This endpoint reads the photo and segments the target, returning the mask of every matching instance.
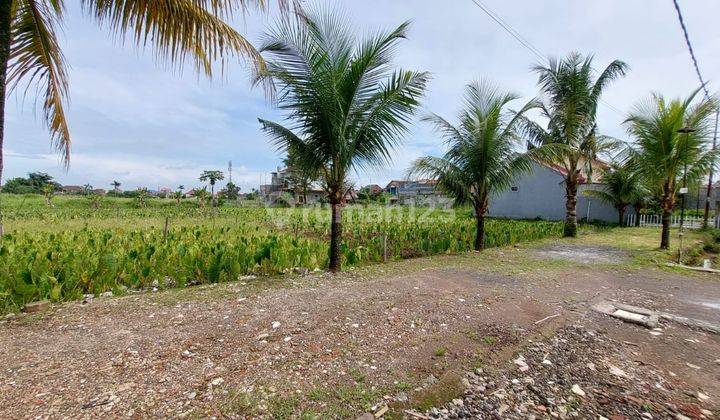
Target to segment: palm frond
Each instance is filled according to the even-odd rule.
[[[219,61],[223,70],[228,57],[237,56],[247,59],[257,72],[263,71],[264,63],[262,57],[248,41],[222,19],[232,16],[234,10],[245,11],[252,7],[265,7],[265,1],[261,0],[81,0],[83,10],[105,26],[122,41],[128,40],[142,47],[150,45],[154,48],[156,57],[160,61],[180,68],[187,59],[193,61],[196,70],[210,76],[213,72],[213,63]],[[287,1],[280,4],[287,5]]]
[[[25,93],[33,86],[43,95],[43,112],[46,123],[51,134],[51,141],[62,157],[65,164],[69,164],[71,144],[71,140],[64,107],[67,102],[67,75],[64,57],[57,41],[56,28],[61,25],[63,16],[63,3],[59,0],[54,0],[49,2],[36,0],[16,0],[15,11],[11,25],[11,40],[8,74],[8,83],[11,91],[17,88],[22,83],[26,83]]]

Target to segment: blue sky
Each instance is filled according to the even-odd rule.
[[[269,145],[266,137],[260,132],[257,117],[279,120],[283,117],[266,101],[260,88],[251,89],[248,70],[240,64],[230,66],[224,79],[207,80],[194,74],[189,66],[182,74],[155,64],[151,51],[120,44],[79,11],[79,1],[70,1],[62,43],[70,67],[70,101],[68,113],[73,139],[71,168],[65,171],[50,146],[48,136],[30,98],[9,97],[6,121],[6,179],[38,170],[48,172],[64,184],[88,184],[107,188],[115,178],[127,189],[143,186],[152,188],[200,185],[197,177],[203,169],[226,169],[228,160],[233,160],[233,178],[245,192],[261,183],[282,159]],[[611,86],[604,100],[624,113],[655,90],[669,96],[685,95],[698,86],[671,1],[609,0],[598,2],[552,0],[543,2],[486,0],[483,2],[545,54],[562,56],[573,50],[595,54],[597,67],[619,57],[632,67],[627,77]],[[431,111],[452,119],[460,105],[464,84],[483,77],[524,96],[516,103],[517,108],[537,94],[536,77],[529,69],[538,59],[519,44],[469,0],[438,1],[434,0],[344,0],[334,2],[350,16],[359,34],[396,26],[407,19],[412,21],[409,38],[401,44],[396,61],[399,67],[432,72],[432,78],[421,113]],[[711,81],[711,89],[716,91],[720,72],[720,36],[714,17],[720,13],[720,2],[695,0],[680,2],[704,76]],[[391,166],[352,175],[357,186],[372,183],[385,184],[389,179],[402,178],[409,163],[418,156],[442,153],[442,141],[426,126],[416,121]],[[255,44],[275,16],[271,14],[252,13],[232,24]],[[603,105],[599,112],[600,129],[604,133],[624,138],[623,116]]]

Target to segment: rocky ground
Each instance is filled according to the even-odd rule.
[[[274,279],[245,279],[236,283],[109,298],[54,306],[40,314],[12,315],[0,322],[0,418],[192,417],[241,418],[353,418],[368,412],[372,417],[587,418],[683,418],[710,418],[720,410],[720,337],[666,322],[657,332],[594,313],[589,306],[600,299],[613,300],[720,323],[720,281],[713,274],[674,272],[654,264],[636,264],[637,254],[614,249],[591,235],[574,244],[545,242],[531,246],[489,250],[483,253],[418,259],[365,268],[337,276],[315,274]],[[567,255],[592,255],[595,249],[603,249],[602,261],[579,261]]]
[[[560,328],[551,339],[529,343],[512,361],[513,367],[501,372],[479,368],[467,373],[463,381],[466,387],[465,394],[442,407],[429,410],[427,416],[433,418],[515,418],[520,419],[549,418],[641,419],[666,418],[715,418],[713,412],[708,409],[710,398],[704,389],[692,389],[678,375],[642,361],[631,345],[610,339],[607,334],[580,324]]]

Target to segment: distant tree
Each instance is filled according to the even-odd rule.
[[[172,198],[176,200],[177,204],[179,205],[184,196],[182,190],[178,189],[178,190],[172,193]]]
[[[201,173],[199,180],[205,182],[209,182],[211,191],[210,190],[210,194],[212,202],[212,206],[215,206],[215,200],[214,187],[216,182],[224,179],[224,175],[222,171],[214,170],[206,170]]]
[[[695,101],[699,88],[684,99],[675,99],[668,101],[661,95],[655,93],[649,100],[639,103],[625,121],[630,135],[634,138],[635,146],[630,152],[630,163],[643,178],[659,198],[662,214],[662,227],[660,248],[668,249],[670,245],[670,228],[671,216],[676,204],[676,196],[682,183],[686,167],[688,184],[699,181],[709,170],[717,164],[720,151],[710,149],[708,140],[711,136],[712,117],[718,106],[717,100],[712,98]],[[687,127],[693,129],[693,132],[685,134],[678,131]]]
[[[206,187],[201,187],[203,188],[196,188],[195,191],[195,196],[197,200],[198,204],[198,205],[201,209],[205,207],[206,204],[209,200],[209,194]]]
[[[83,193],[84,195],[88,195],[92,193],[93,189],[93,186],[90,184],[88,183],[83,185]]]
[[[42,172],[32,172],[34,173],[29,173],[27,178],[18,177],[8,180],[3,188],[3,192],[13,194],[26,194],[30,193],[37,194],[43,194],[44,187],[49,184],[54,186],[55,190],[60,189],[60,184],[54,181],[52,176]]]
[[[276,97],[280,108],[287,112],[291,124],[286,126],[260,118],[262,128],[280,150],[293,155],[298,168],[323,174],[324,185],[331,204],[331,226],[329,258],[329,269],[334,272],[341,270],[342,212],[342,200],[348,172],[360,166],[380,165],[389,162],[391,149],[400,143],[403,135],[425,89],[429,77],[428,73],[398,70],[393,72],[392,59],[399,42],[407,36],[408,22],[392,30],[358,40],[346,21],[339,14],[330,12],[308,13],[301,10],[294,19],[282,19],[269,33],[260,51],[268,55],[267,66],[260,74],[259,80],[273,82],[280,92]]]
[[[113,182],[112,180],[111,186],[113,187],[113,191],[117,192],[116,193],[120,191],[119,189],[121,185],[121,184],[119,181],[115,180]]]
[[[641,202],[646,195],[646,191],[643,186],[641,177],[638,173],[634,172],[632,167],[626,164],[622,165],[614,162],[603,175],[602,181],[603,187],[600,189],[588,189],[583,192],[584,195],[595,198],[613,206],[618,212],[618,224],[622,227],[624,217],[627,207]]]
[[[518,121],[532,104],[523,108],[520,112],[512,113],[507,109],[509,103],[519,98],[518,95],[503,92],[485,82],[477,82],[466,86],[465,105],[460,113],[458,125],[453,125],[443,118],[433,114],[423,119],[435,125],[436,130],[445,137],[448,150],[442,158],[428,156],[420,158],[413,163],[410,173],[437,179],[439,188],[460,203],[468,203],[473,206],[476,222],[475,250],[482,250],[485,246],[485,219],[491,197],[509,189],[515,179],[522,174],[530,172],[532,168],[530,154],[522,154],[517,151],[522,144],[518,129]],[[540,154],[550,147],[533,150],[527,153]]]
[[[56,186],[52,184],[48,183],[43,186],[42,191],[45,198],[46,205],[50,207],[54,207],[53,202],[52,204],[52,199],[54,196],[56,190]]]
[[[287,172],[286,174],[287,188],[292,189],[294,193],[295,197],[302,197],[302,203],[307,205],[307,193],[313,182],[317,182],[320,177],[320,172],[315,168],[306,168],[300,163],[298,154],[289,151],[287,156],[284,160]]]
[[[224,189],[222,190],[221,194],[225,199],[230,200],[237,200],[238,197],[240,192],[240,187],[231,182],[228,182]]]
[[[592,68],[593,56],[584,57],[578,53],[572,53],[563,60],[550,59],[547,65],[538,65],[534,69],[539,75],[539,84],[544,95],[543,100],[536,105],[542,115],[548,122],[547,129],[528,119],[523,119],[526,133],[533,145],[558,144],[564,146],[564,152],[557,155],[553,162],[563,168],[565,173],[566,213],[564,231],[564,237],[575,237],[577,233],[577,191],[584,169],[586,177],[591,177],[594,164],[599,154],[615,147],[616,141],[608,137],[599,135],[597,131],[596,112],[603,91],[614,80],[625,75],[628,67],[624,62],[617,60],[613,61],[599,74]]]
[[[134,198],[136,206],[140,208],[145,208],[147,205],[148,201],[150,197],[150,194],[147,188],[138,188],[135,192]]]

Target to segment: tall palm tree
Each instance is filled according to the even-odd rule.
[[[436,130],[446,138],[448,150],[443,157],[423,157],[416,160],[411,167],[410,175],[419,175],[437,179],[439,188],[460,203],[469,203],[473,206],[477,227],[474,245],[475,250],[482,250],[485,245],[485,235],[484,222],[491,197],[508,189],[518,176],[531,171],[532,156],[545,152],[548,148],[535,149],[524,155],[518,151],[523,146],[518,130],[518,123],[528,109],[532,107],[533,103],[528,104],[519,112],[512,113],[506,108],[510,102],[519,98],[516,94],[503,92],[487,82],[476,82],[466,86],[464,109],[459,114],[459,125],[455,126],[440,116],[432,114],[422,119],[433,124]]]
[[[267,34],[267,38],[260,51],[266,55],[267,66],[258,80],[271,80],[278,88],[276,99],[280,109],[286,111],[290,125],[285,126],[278,123],[260,119],[263,130],[271,136],[273,142],[282,153],[292,152],[298,166],[321,175],[332,210],[329,269],[334,272],[341,268],[342,209],[341,205],[348,172],[354,168],[389,163],[391,149],[399,143],[424,91],[428,78],[428,73],[399,70],[391,71],[391,60],[400,40],[405,38],[409,24],[405,22],[390,32],[382,32],[358,41],[345,18],[336,12],[328,11],[319,13],[299,11],[294,19],[281,21]]]
[[[114,180],[111,182],[111,186],[113,187],[113,191],[118,192],[119,192],[119,188],[121,185],[120,181]]]
[[[592,166],[596,161],[599,154],[615,147],[616,141],[597,133],[596,112],[601,95],[610,82],[617,78],[625,75],[628,67],[624,62],[617,60],[613,61],[596,77],[592,66],[593,56],[583,58],[579,53],[572,53],[563,60],[550,59],[547,65],[538,65],[533,68],[539,75],[539,83],[545,99],[537,104],[543,118],[547,120],[547,129],[528,119],[524,119],[526,133],[533,145],[560,144],[565,145],[565,151],[557,156],[554,163],[563,167],[566,196],[566,211],[564,236],[573,237],[577,235],[577,219],[576,210],[578,186],[583,177],[588,178],[592,175]]]
[[[686,173],[687,183],[698,182],[718,160],[718,151],[710,149],[709,144],[712,117],[718,105],[716,98],[704,98],[695,103],[695,98],[701,89],[697,89],[684,99],[674,99],[668,102],[662,95],[653,94],[650,99],[639,103],[626,119],[629,134],[635,138],[635,148],[630,151],[630,162],[645,179],[658,196],[663,213],[662,220],[661,249],[669,248],[670,239],[669,235],[671,215],[676,203],[676,196]],[[677,131],[687,126],[696,131],[684,134]]]
[[[205,181],[209,182],[211,189],[210,195],[211,197],[211,205],[215,208],[215,200],[214,187],[216,182],[224,179],[224,175],[222,171],[214,170],[206,170],[201,173],[199,180],[205,182]]]
[[[603,201],[613,206],[618,212],[618,224],[622,226],[625,213],[628,206],[635,205],[639,205],[647,195],[647,191],[643,188],[641,176],[638,173],[634,172],[632,167],[626,163],[622,165],[614,162],[605,172],[602,179],[604,187],[601,189],[588,189],[583,192],[584,195]]]
[[[225,62],[231,55],[247,58],[259,72],[263,67],[262,58],[250,43],[224,21],[237,10],[244,11],[254,6],[265,7],[266,1],[259,0],[79,0],[83,12],[122,40],[129,40],[139,46],[152,45],[156,51],[156,58],[161,62],[179,66],[188,61],[192,61],[196,70],[210,76],[213,72],[213,64],[217,61]],[[2,180],[5,101],[7,94],[18,87],[26,92],[35,87],[40,94],[45,122],[50,132],[52,143],[61,155],[66,165],[70,161],[71,138],[66,117],[65,106],[67,102],[68,86],[65,58],[57,40],[57,31],[64,24],[65,0],[0,0],[0,185]],[[281,5],[287,6],[287,0],[278,0]],[[0,214],[0,235],[2,232],[2,219]]]

